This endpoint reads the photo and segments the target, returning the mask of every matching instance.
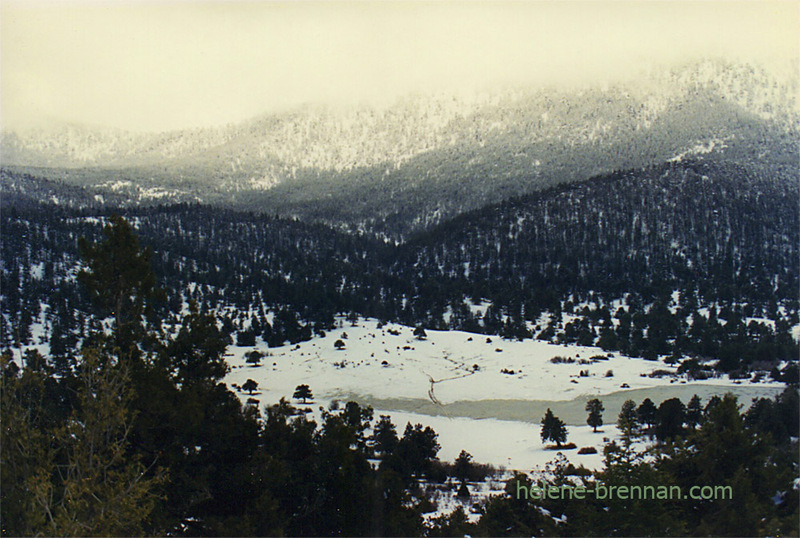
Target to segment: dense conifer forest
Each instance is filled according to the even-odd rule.
[[[6,535],[478,535],[749,535],[797,533],[798,344],[790,332],[798,323],[798,184],[731,166],[685,162],[613,174],[547,190],[468,213],[400,242],[272,216],[187,204],[120,209],[35,203],[25,196],[3,198],[0,342],[2,349],[2,532]],[[340,315],[371,317],[426,329],[457,329],[514,339],[597,346],[631,356],[677,363],[697,380],[725,372],[738,377],[769,376],[788,385],[777,399],[760,399],[746,410],[731,395],[706,402],[631,402],[618,420],[624,438],[606,445],[604,467],[595,473],[556,459],[551,468],[555,485],[580,484],[587,488],[657,484],[732,488],[737,495],[728,502],[668,499],[663,501],[528,499],[519,494],[533,485],[524,474],[508,480],[506,492],[473,507],[480,518],[471,523],[462,509],[425,523],[423,514],[433,511],[426,492],[429,484],[467,484],[493,472],[464,453],[454,464],[438,460],[437,432],[421,425],[399,425],[354,402],[324,409],[317,424],[298,402],[272,402],[261,408],[246,404],[222,381],[228,369],[223,355],[230,344],[251,345],[259,337],[271,346],[300,342],[331,330]],[[47,343],[47,355],[22,347]]]
[[[769,370],[798,356],[789,328],[798,324],[799,194],[796,182],[759,176],[737,167],[685,162],[615,174],[549,190],[463,215],[401,243],[387,242],[366,233],[347,234],[322,225],[194,205],[178,205],[125,210],[144,243],[153,251],[152,265],[167,298],[155,307],[165,322],[190,299],[223,316],[224,331],[233,338],[261,336],[271,345],[302,341],[331,328],[335,314],[355,314],[435,329],[458,329],[513,338],[593,345],[639,357],[671,356],[674,361],[690,359],[711,364],[720,371],[746,373],[752,369]],[[74,277],[80,237],[98,238],[102,220],[114,212],[107,209],[74,209],[13,203],[13,196],[3,214],[3,314],[0,342],[8,348],[28,341],[31,324],[44,309],[47,328],[59,354],[62,341],[76,343],[88,327],[90,307]],[[483,303],[491,305],[477,317],[470,306]]]

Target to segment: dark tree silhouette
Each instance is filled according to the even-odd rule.
[[[137,323],[144,310],[146,301],[155,297],[157,292],[155,275],[151,267],[151,252],[149,248],[140,249],[137,237],[128,221],[117,215],[112,215],[103,230],[104,240],[95,244],[82,237],[79,241],[79,248],[88,268],[79,272],[78,279],[85,287],[94,303],[103,311],[113,315],[118,329]]]
[[[250,396],[256,390],[258,386],[257,382],[251,379],[249,379],[242,385],[242,389],[249,392]]]
[[[585,410],[589,413],[587,419],[587,424],[593,427],[593,431],[596,432],[598,427],[603,425],[603,415],[604,407],[601,401],[595,398],[588,401],[586,405]]]
[[[541,433],[541,437],[543,442],[550,440],[556,443],[557,447],[561,448],[561,444],[567,440],[567,431],[564,422],[554,415],[550,408],[548,408],[545,415],[542,420]]]
[[[306,403],[307,399],[313,398],[313,394],[308,384],[302,384],[297,386],[292,397],[296,399],[301,399],[304,404]]]

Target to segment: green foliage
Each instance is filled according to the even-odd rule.
[[[452,513],[438,516],[432,519],[428,525],[427,536],[432,537],[443,537],[466,536],[474,534],[474,526],[469,523],[463,507],[459,505]]]
[[[769,435],[777,442],[786,442],[792,437],[798,437],[800,426],[800,408],[798,390],[793,387],[788,387],[774,400],[759,398],[753,402],[745,417],[746,425],[752,430],[757,432],[761,435]]]
[[[258,383],[252,379],[248,379],[242,386],[242,390],[244,390],[248,392],[252,395],[253,391],[257,390],[258,384]]]
[[[438,435],[431,427],[408,423],[401,438],[391,452],[384,452],[381,464],[381,469],[396,475],[405,487],[413,484],[417,478],[425,476],[432,480],[434,474],[441,474],[434,466],[440,446],[438,442]],[[385,437],[391,440],[391,428],[385,423],[383,427]]]
[[[207,312],[201,312],[197,302],[191,301],[189,305],[189,312],[183,319],[177,334],[174,338],[169,339],[163,347],[161,354],[162,361],[178,382],[182,384],[210,383],[217,382],[225,376],[229,369],[224,359],[224,355],[227,345],[226,338],[218,327],[215,317]]]
[[[693,429],[697,427],[702,419],[703,409],[701,403],[701,399],[695,394],[690,400],[686,408],[685,417],[687,425]]]
[[[95,350],[84,349],[77,387],[78,403],[64,423],[40,430],[36,426],[46,411],[40,404],[24,396],[31,390],[40,391],[45,380],[26,369],[20,379],[4,373],[3,402],[4,432],[3,469],[3,534],[44,534],[70,536],[142,534],[159,499],[158,489],[166,478],[161,470],[153,472],[141,463],[139,457],[129,453],[132,418],[130,408],[133,395],[125,365],[115,363]]]
[[[242,347],[255,346],[256,342],[256,332],[251,329],[246,330],[237,333],[236,345]]]
[[[774,439],[761,437],[748,430],[746,417],[741,416],[736,398],[729,393],[710,409],[704,421],[697,430],[688,434],[686,445],[677,443],[669,446],[658,466],[673,475],[677,483],[685,487],[697,486],[730,487],[733,494],[731,500],[722,502],[715,500],[696,501],[694,510],[685,512],[688,522],[697,534],[740,535],[792,534],[797,532],[798,493],[790,487],[795,474],[789,469],[797,464],[797,453],[791,454],[783,451],[789,448],[786,441],[775,443]]]
[[[53,532],[64,535],[133,535],[142,533],[158,499],[153,491],[164,479],[162,472],[148,477],[148,471],[135,454],[132,458],[128,450],[132,419],[129,408],[133,395],[124,363],[115,365],[93,350],[85,349],[79,375],[80,383],[78,407],[64,427],[56,431],[56,439],[63,451],[64,464],[57,467],[60,478],[60,501],[46,508]]]
[[[375,450],[380,454],[385,455],[389,455],[393,453],[399,442],[395,426],[392,422],[390,416],[386,415],[381,415],[379,420],[373,430],[373,434],[372,438],[374,443]]]
[[[259,350],[254,350],[246,354],[246,363],[251,365],[256,366],[260,365],[260,363],[264,355]]]
[[[80,251],[88,268],[81,271],[78,275],[78,280],[83,284],[91,299],[100,310],[101,316],[111,314],[115,321],[117,344],[123,352],[128,352],[137,332],[141,331],[142,321],[141,317],[150,301],[163,296],[156,286],[156,279],[151,267],[151,252],[149,248],[140,249],[137,237],[128,221],[117,215],[112,215],[103,230],[105,238],[102,242],[93,243],[84,238],[79,239]]]
[[[419,535],[422,531],[420,515],[410,506],[410,498],[403,480],[390,466],[383,465],[374,471],[367,460],[369,451],[364,434],[371,420],[372,411],[351,401],[337,412],[325,412],[320,430],[303,415],[297,416],[294,409],[284,400],[268,409],[262,432],[263,453],[274,470],[267,470],[263,484],[285,517],[281,527],[285,533],[293,535]]]
[[[529,490],[533,484],[527,475],[515,471],[514,477],[506,482],[505,495],[493,497],[485,504],[483,514],[476,526],[476,535],[483,536],[537,536],[547,534],[554,534],[554,526],[547,519],[538,508],[537,504],[519,492]]]
[[[47,503],[55,487],[51,480],[55,464],[55,451],[49,439],[53,426],[49,423],[45,407],[45,377],[42,373],[25,368],[21,373],[9,354],[2,354],[0,359],[2,390],[0,394],[0,412],[3,428],[0,456],[0,508],[2,512],[2,535],[18,536],[44,533],[49,522],[43,503]]]
[[[666,440],[677,436],[681,434],[683,430],[683,426],[686,419],[686,406],[677,398],[671,398],[662,402],[658,408],[657,415],[657,422],[655,430],[656,437],[660,440]]]
[[[650,398],[645,398],[636,410],[636,418],[638,422],[643,428],[648,429],[654,427],[657,422],[657,408]]]
[[[800,499],[794,485],[798,460],[796,441],[759,433],[760,427],[772,431],[778,422],[764,403],[742,415],[735,397],[729,394],[710,403],[695,429],[681,429],[663,442],[640,451],[627,435],[621,444],[609,443],[604,450],[604,468],[591,476],[574,479],[565,460],[557,460],[545,470],[548,486],[580,485],[596,493],[579,501],[564,499],[529,499],[523,494],[532,484],[527,476],[518,474],[507,484],[506,495],[492,498],[483,507],[483,514],[472,535],[519,535],[528,534],[574,536],[724,536],[797,535]],[[797,390],[789,388],[771,403],[775,406],[797,401]],[[701,494],[705,486],[708,495],[716,489],[717,498],[695,499],[682,497]],[[636,406],[632,401],[624,417]],[[625,496],[619,493],[619,487],[627,488]],[[679,407],[671,402],[666,409]],[[617,493],[610,496],[612,487]]]

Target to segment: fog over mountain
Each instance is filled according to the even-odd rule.
[[[354,106],[342,107],[308,105],[290,112],[264,115],[231,126],[150,134],[68,125],[53,130],[33,129],[2,133],[2,164],[84,188],[100,196],[121,195],[133,201],[193,200],[358,226],[366,225],[385,230],[388,222],[401,231],[418,229],[460,212],[565,181],[582,180],[595,175],[691,157],[729,159],[761,166],[788,164],[795,158],[798,125],[796,77],[778,78],[757,66],[714,59],[646,73],[638,78],[617,84],[543,89],[518,88],[485,92],[469,98],[440,94],[413,94],[387,107]]]

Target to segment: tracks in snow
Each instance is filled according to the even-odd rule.
[[[461,362],[454,360],[450,357],[449,353],[444,353],[444,359],[450,362],[458,369],[467,370],[464,374],[436,380],[428,373],[424,372],[428,378],[430,383],[430,386],[427,392],[428,396],[432,403],[440,407],[444,406],[438,399],[435,394],[435,384],[448,381],[464,378],[475,374],[476,371],[467,367],[465,362]]]

